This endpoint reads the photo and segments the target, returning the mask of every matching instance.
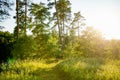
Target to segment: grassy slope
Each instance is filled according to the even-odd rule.
[[[55,68],[54,70],[55,66],[59,63],[57,62],[51,62],[53,63],[47,62],[47,63],[44,61],[40,61],[36,60],[32,61],[34,60],[28,60],[26,61],[18,61],[15,63],[8,66],[10,67],[7,67],[9,69],[6,69],[6,67],[7,66],[3,66],[1,67],[5,70],[0,74],[0,80],[63,80],[61,79],[60,79],[56,72]]]
[[[107,60],[92,58],[75,58],[71,59],[67,59],[62,61],[60,61],[57,62],[53,60],[45,61],[34,60],[18,61],[8,66],[6,65],[2,65],[2,69],[5,70],[1,72],[0,75],[0,80],[120,80],[120,76],[119,78],[120,72],[120,61],[116,60]]]
[[[66,80],[120,80],[120,61],[118,60],[108,60],[100,58],[72,58],[74,59],[69,59],[65,60],[59,64],[57,66],[59,70],[60,73],[60,70],[63,74],[64,72],[64,76],[66,77]]]

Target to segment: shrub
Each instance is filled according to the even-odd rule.
[[[37,54],[35,54],[36,48],[36,44],[33,38],[29,36],[25,36],[27,37],[22,37],[17,40],[13,46],[13,50],[12,51],[13,57],[22,59],[32,57]]]

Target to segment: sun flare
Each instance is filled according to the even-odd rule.
[[[86,17],[88,25],[91,25],[97,29],[101,32],[102,32],[103,36],[107,39],[120,39],[120,26],[119,22],[120,20],[118,12],[119,14],[120,12],[119,10],[119,12],[113,8],[110,8],[113,10],[111,10],[107,7],[101,8],[103,7],[99,8],[96,8],[100,10],[98,11],[99,10],[93,11],[95,12],[90,14],[94,15],[93,14],[95,15],[91,17],[87,16],[89,14],[85,15],[88,17]]]
[[[120,12],[120,0],[82,0],[84,1],[80,0],[71,0],[73,9],[74,12],[79,11],[81,11],[81,14],[85,17],[86,21],[86,23],[88,26],[92,26],[99,30],[101,33],[102,31],[103,36],[107,39],[120,39],[120,14],[119,16]]]

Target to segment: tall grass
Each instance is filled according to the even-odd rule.
[[[9,64],[1,64],[0,68],[3,70],[0,74],[0,80],[58,80],[55,78],[57,77],[53,75],[55,74],[51,72],[55,72],[51,69],[58,63],[51,63],[47,64],[45,60],[27,60],[21,61],[23,60],[18,60],[14,62],[8,65]],[[51,73],[53,74],[48,74]],[[48,77],[49,79],[46,78]]]
[[[68,80],[120,80],[120,61],[115,61],[107,60],[107,61],[101,58],[97,59],[99,58],[75,58],[71,59],[68,59],[64,61],[57,65],[57,67],[60,73],[61,71],[63,75],[64,74],[65,79]]]
[[[2,70],[2,72],[0,74],[0,80],[120,80],[120,61],[118,60],[114,60],[99,58],[70,58],[60,61],[56,62],[55,60],[48,60],[50,61],[42,60],[18,60],[9,64],[1,64],[0,67]]]

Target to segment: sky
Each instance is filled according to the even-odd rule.
[[[103,36],[107,39],[112,39],[112,38],[116,39],[120,39],[120,0],[70,0],[71,4],[72,2],[71,8],[72,6],[72,12],[74,13],[80,11],[82,15],[83,16],[85,17],[87,26],[91,26],[95,28],[96,29],[98,29],[101,33],[102,31]],[[11,32],[13,32],[13,30],[15,25],[15,21],[11,16],[11,18],[7,20],[3,23],[2,24],[2,25],[6,25],[6,24],[9,26],[5,27],[5,30],[7,30]],[[44,1],[42,0],[32,0],[36,2],[40,1]],[[15,12],[10,12],[14,15],[15,15]],[[44,0],[45,3],[48,0]],[[0,24],[1,25],[1,22]]]

